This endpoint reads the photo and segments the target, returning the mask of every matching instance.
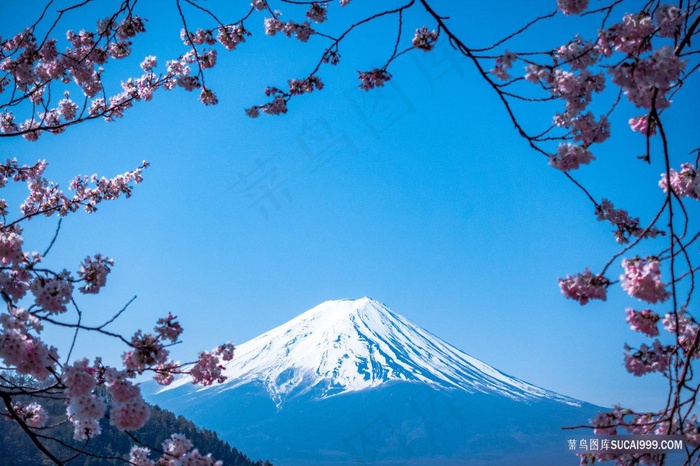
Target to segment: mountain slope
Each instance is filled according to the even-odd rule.
[[[282,325],[238,346],[235,358],[226,364],[225,374],[228,378],[226,384],[205,389],[216,390],[231,389],[252,382],[261,382],[279,407],[290,393],[296,395],[312,391],[320,398],[376,387],[391,381],[415,382],[437,388],[464,390],[470,393],[493,393],[519,400],[551,399],[574,405],[581,405],[577,401],[540,388],[505,374],[457,349],[374,300],[363,298],[356,300],[340,300],[324,302]],[[163,390],[171,390],[189,383],[189,377],[183,377]]]
[[[548,391],[503,373],[452,346],[374,300],[365,299],[328,301],[237,347],[235,358],[224,367],[228,380],[220,386],[194,387],[187,376],[164,388],[149,383],[142,388],[148,400],[186,416],[255,456],[270,458],[273,463],[284,466],[338,465],[467,465],[472,466],[514,464],[578,465],[577,457],[566,448],[569,435],[561,426],[586,424],[601,408]]]

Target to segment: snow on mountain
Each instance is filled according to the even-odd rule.
[[[320,399],[348,392],[354,392],[396,381],[419,383],[438,389],[454,389],[474,393],[493,393],[517,400],[549,399],[576,406],[581,405],[578,401],[540,388],[505,374],[457,349],[376,301],[366,297],[355,300],[336,300],[324,302],[282,325],[238,346],[233,360],[227,363],[224,372],[228,378],[224,385],[205,387],[199,389],[221,391],[238,387],[251,382],[261,383],[279,407],[289,394],[302,394],[313,390]],[[158,392],[162,393],[191,383],[189,376],[184,376]]]

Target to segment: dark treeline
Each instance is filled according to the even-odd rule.
[[[70,447],[66,447],[51,439],[42,439],[42,443],[61,460],[70,460],[66,464],[73,466],[128,465],[128,455],[132,446],[137,445],[136,441],[109,424],[109,420],[103,419],[101,423],[102,433],[87,443],[73,440],[73,425],[68,421],[52,427],[36,430],[42,435],[54,438]],[[144,427],[133,433],[135,438],[145,446],[160,449],[163,441],[173,433],[184,434],[202,454],[211,454],[214,458],[222,461],[227,466],[273,466],[267,461],[252,461],[248,457],[219,438],[215,432],[198,428],[190,421],[154,405],[151,417]],[[55,464],[41,452],[15,422],[0,418],[0,461],[3,466],[39,466]],[[65,419],[65,406],[61,401],[45,399],[41,402],[52,419]],[[155,459],[160,456],[154,450],[150,458]],[[79,455],[70,446],[85,452]]]

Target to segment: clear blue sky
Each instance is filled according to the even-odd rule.
[[[114,328],[128,334],[138,327],[147,328],[168,311],[178,314],[185,329],[184,343],[173,350],[176,359],[192,360],[198,350],[229,340],[239,344],[328,299],[373,297],[467,353],[505,372],[551,390],[601,405],[621,404],[638,409],[657,409],[666,385],[659,376],[633,377],[623,367],[623,344],[645,341],[630,331],[624,321],[624,308],[637,305],[617,287],[611,288],[608,302],[581,307],[561,296],[555,279],[588,266],[598,270],[617,249],[609,226],[595,221],[590,202],[518,137],[494,93],[478,77],[473,67],[443,43],[434,53],[405,55],[390,70],[394,77],[387,87],[369,94],[357,89],[356,70],[382,66],[393,44],[394,21],[350,38],[353,45],[341,50],[343,63],[321,71],[326,89],[291,101],[289,115],[248,119],[242,109],[263,101],[265,85],[285,86],[287,79],[308,74],[323,43],[263,36],[261,15],[248,24],[254,35],[235,52],[219,54],[219,65],[207,75],[207,84],[217,92],[221,104],[206,108],[185,91],[158,92],[153,102],[139,104],[117,123],[90,122],[32,144],[19,139],[2,140],[2,156],[28,163],[45,158],[51,163],[47,175],[65,186],[72,175],[98,173],[110,176],[133,168],[146,158],[152,165],[132,198],[103,206],[96,214],[69,216],[48,264],[75,269],[84,256],[100,252],[116,259],[103,296],[81,300],[86,317],[98,323],[136,294],[138,299]],[[644,140],[626,129],[627,106],[613,122],[613,140],[595,151],[598,160],[580,173],[595,195],[604,196],[647,221],[662,200],[661,192],[652,189],[662,169],[658,158],[650,168],[634,159],[644,151]],[[554,0],[491,5],[440,1],[435,4],[469,45],[484,46],[534,15],[554,10]],[[150,31],[135,40],[133,59],[106,72],[115,79],[139,74],[138,64],[145,55],[158,55],[160,66],[186,49],[179,43],[174,5],[146,1],[138,5]],[[698,127],[697,88],[688,88],[668,115],[679,164],[693,147],[688,134]],[[559,19],[541,35],[527,36],[517,49],[543,49],[567,41],[578,29]],[[10,3],[0,21],[0,35],[7,37],[35,18],[35,12]],[[57,221],[37,218],[26,231],[28,246],[43,251]],[[84,334],[76,355],[94,355],[98,349],[110,352],[113,363],[123,348]],[[93,28],[94,19],[87,11],[68,20],[72,28]],[[330,17],[359,15],[364,5],[358,0],[342,11],[332,7]],[[549,122],[546,110],[527,113],[527,120]],[[409,16],[406,23],[419,28],[423,22]],[[620,269],[615,264],[609,276],[615,279]]]

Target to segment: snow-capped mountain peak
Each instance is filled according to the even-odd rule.
[[[462,390],[469,392],[492,393],[524,401],[546,398],[573,405],[579,405],[578,401],[537,387],[505,374],[457,349],[397,314],[379,302],[366,297],[354,300],[336,300],[324,302],[282,325],[238,346],[233,360],[227,363],[224,372],[228,379],[222,386],[204,387],[200,390],[227,390],[252,382],[262,383],[277,405],[281,406],[287,396],[311,392],[321,398],[348,392],[355,392],[393,382],[426,384],[436,389]],[[189,377],[182,377],[160,391],[167,391],[189,383]]]

